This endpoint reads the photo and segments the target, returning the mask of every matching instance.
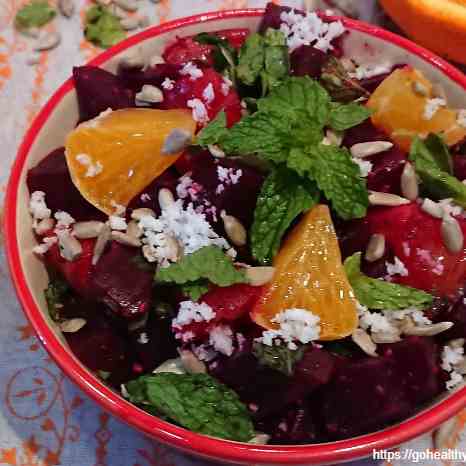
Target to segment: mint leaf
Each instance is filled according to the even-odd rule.
[[[342,219],[362,218],[366,215],[368,204],[368,194],[365,181],[360,175],[359,167],[352,161],[349,151],[345,148],[341,148],[334,146],[321,145],[304,150],[300,149],[292,149],[288,161],[288,167],[294,170],[302,176],[307,176],[316,182],[318,186],[324,193],[327,199],[331,201],[333,208]]]
[[[288,156],[289,150],[289,144],[287,139],[292,130],[291,126],[292,122],[288,119],[284,119],[279,115],[272,115],[258,112],[244,118],[232,127],[221,142],[222,149],[228,154],[236,154],[240,155],[253,154],[258,154],[266,159],[276,163],[285,162]]]
[[[269,346],[256,342],[253,344],[253,353],[261,364],[281,372],[288,376],[293,376],[294,365],[301,360],[304,355],[307,346],[302,346],[295,350],[291,350],[284,344],[277,346]]]
[[[265,95],[273,89],[281,84],[289,75],[289,53],[284,34],[280,31],[269,28],[266,32],[264,38],[265,47],[264,54],[264,68],[261,73],[262,85],[262,94]]]
[[[197,34],[194,38],[195,41],[201,44],[205,44],[214,46],[213,55],[214,67],[216,71],[221,72],[228,68],[234,70],[237,60],[237,52],[226,39],[223,39],[215,34],[204,32]]]
[[[412,142],[410,153],[410,159],[424,168],[436,168],[449,174],[453,174],[453,162],[448,147],[439,135],[431,133],[424,141],[417,137]]]
[[[46,24],[54,18],[57,12],[45,1],[33,1],[20,8],[15,17],[15,26],[20,29],[25,29],[33,27],[40,27]]]
[[[348,72],[337,57],[330,56],[322,68],[321,83],[328,92],[333,100],[339,102],[350,102],[362,97],[369,97],[370,93],[362,87],[357,80],[350,77]]]
[[[371,110],[355,103],[350,103],[345,105],[341,104],[336,104],[332,105],[329,117],[329,124],[334,130],[343,131],[359,124],[366,120],[371,114]]]
[[[185,256],[178,262],[164,268],[161,268],[156,275],[156,281],[159,283],[175,283],[180,285],[196,281],[202,279],[207,279],[211,282],[219,286],[225,287],[237,283],[246,283],[247,279],[242,271],[236,270],[231,260],[225,255],[221,249],[215,246],[206,246],[190,254]]]
[[[224,111],[220,111],[214,119],[197,134],[196,139],[196,144],[203,146],[214,145],[218,144],[228,135],[227,122],[226,115]]]
[[[126,37],[125,31],[121,25],[119,19],[106,8],[99,5],[95,5],[87,10],[86,15],[85,37],[89,41],[103,48],[108,48],[119,42]]]
[[[181,290],[184,295],[189,297],[193,301],[198,301],[200,297],[209,291],[209,285],[207,280],[196,280],[198,281],[188,282],[182,285],[181,286]]]
[[[263,37],[260,34],[256,33],[248,36],[239,53],[238,64],[236,70],[237,78],[245,84],[252,86],[260,75],[263,68],[264,62],[265,46]]]
[[[449,174],[451,159],[448,149],[440,138],[434,135],[429,135],[425,142],[416,137],[413,141],[410,152],[410,160],[414,162],[416,171],[421,179],[424,191],[433,199],[453,198],[456,203],[466,208],[466,186],[455,177]]]
[[[283,235],[297,216],[304,211],[309,209],[317,203],[319,195],[315,184],[298,176],[292,171],[285,168],[274,169],[264,183],[258,198],[254,214],[254,219],[250,234],[251,250],[255,259],[264,265],[270,263],[279,248]]]
[[[226,439],[246,442],[254,436],[254,428],[248,411],[235,392],[226,386],[221,384],[208,374],[185,374],[159,373],[141,377],[126,384],[126,388],[130,396],[130,401],[141,406],[192,431],[212,436]]]
[[[350,283],[359,302],[370,309],[390,309],[397,310],[412,307],[424,309],[433,303],[433,298],[430,294],[413,288],[371,278],[365,275],[361,271],[361,253],[356,253],[345,260],[344,265],[347,276]]]
[[[51,318],[55,321],[60,321],[60,310],[62,307],[66,296],[70,290],[68,283],[63,280],[59,278],[54,278],[50,280],[47,288],[44,292],[45,297],[47,304],[48,311]]]
[[[323,87],[318,82],[306,77],[291,77],[266,97],[257,101],[259,112],[271,113],[279,115],[284,119],[290,118],[294,121],[308,122],[306,124],[313,124],[321,128],[327,123],[330,109],[330,97]]]

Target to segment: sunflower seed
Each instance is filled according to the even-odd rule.
[[[339,146],[337,147],[341,146],[343,139],[344,133],[342,132],[337,132],[330,129],[326,131],[326,138],[330,143],[332,145]]]
[[[454,366],[455,371],[462,375],[465,375],[466,373],[466,358],[463,356],[462,360],[456,364]]]
[[[137,247],[141,246],[141,243],[139,239],[128,235],[128,234],[124,233],[120,231],[112,231],[111,236],[112,240],[124,245],[133,247]]]
[[[166,372],[178,374],[185,374],[186,372],[181,361],[181,358],[176,358],[174,359],[169,359],[167,360],[156,368],[153,372],[154,373],[164,373]]]
[[[167,237],[166,235],[166,245],[165,243],[166,252],[165,256],[168,261],[173,262],[178,262],[180,258],[181,258],[183,254],[181,246],[177,240],[173,237],[168,235]]]
[[[275,273],[275,267],[259,266],[257,267],[247,267],[243,269],[249,284],[252,286],[261,286],[265,284],[270,282],[273,278]]]
[[[358,346],[368,355],[373,357],[377,357],[378,355],[376,351],[377,347],[367,332],[361,328],[357,328],[352,334],[352,339],[354,343]]]
[[[464,238],[462,230],[458,222],[455,218],[448,215],[443,218],[441,226],[441,231],[443,242],[447,249],[452,253],[459,253],[463,248],[464,242]]]
[[[34,50],[39,51],[45,51],[53,49],[58,46],[61,40],[61,36],[59,32],[54,31],[52,32],[46,32],[43,36],[39,38],[34,47]]]
[[[372,332],[371,337],[372,341],[377,344],[382,344],[395,343],[401,341],[401,338],[399,333],[393,332]]]
[[[454,325],[453,322],[440,322],[435,324],[422,326],[415,326],[406,328],[402,331],[405,335],[426,336],[434,336],[443,332],[449,329]]]
[[[37,235],[43,235],[48,231],[52,230],[54,228],[55,224],[55,220],[51,218],[46,218],[37,222],[34,226],[34,230]]]
[[[111,4],[110,7],[110,12],[119,19],[124,19],[128,16],[126,12],[118,6],[114,4]],[[108,0],[104,0],[106,1]]]
[[[169,133],[165,139],[161,152],[162,155],[170,155],[178,153],[185,149],[188,145],[189,146],[192,140],[192,136],[190,132],[186,130],[178,128],[175,128]]]
[[[158,199],[159,205],[162,210],[166,210],[167,209],[175,203],[174,197],[172,193],[169,189],[165,188],[161,188],[159,191],[158,195]]]
[[[208,145],[208,149],[212,156],[216,158],[224,158],[226,155],[224,151],[220,149],[220,147],[216,145],[211,145]]]
[[[73,15],[75,10],[75,6],[73,0],[59,0],[58,3],[58,8],[62,15],[69,18]]]
[[[412,164],[406,161],[401,177],[401,191],[403,196],[407,199],[412,201],[416,200],[419,194],[419,187],[416,174]]]
[[[105,223],[98,221],[84,221],[82,222],[78,222],[73,225],[73,233],[76,238],[83,239],[95,238],[98,237]]]
[[[149,216],[156,217],[155,213],[152,209],[148,208],[137,208],[139,209],[134,209],[131,214],[131,218],[138,221],[145,217]]]
[[[62,257],[66,260],[71,262],[77,259],[81,256],[83,251],[81,244],[77,239],[70,235],[68,231],[62,231],[58,233],[58,243],[61,257]]]
[[[247,442],[251,444],[263,445],[267,444],[271,437],[271,436],[265,433],[256,433],[256,434],[252,439]]]
[[[107,245],[111,239],[111,229],[108,224],[104,224],[102,228],[94,246],[93,254],[92,259],[92,265],[96,265],[98,261],[103,253]]]
[[[86,324],[88,322],[84,319],[80,318],[71,318],[73,319],[66,320],[60,323],[59,326],[62,332],[67,333],[75,333],[82,329]]]
[[[429,93],[428,94],[428,90],[425,85],[418,81],[413,81],[412,84],[412,88],[414,92],[420,96],[425,97],[427,97]]]
[[[421,210],[433,217],[439,219],[443,217],[443,210],[441,206],[437,203],[427,198],[425,198],[422,203],[421,206]]]
[[[133,238],[139,238],[143,235],[143,231],[139,226],[137,221],[133,220],[128,223],[128,224],[126,232],[127,235]]]
[[[378,154],[386,151],[393,147],[393,143],[386,141],[373,141],[369,142],[354,144],[350,149],[352,156],[358,158],[363,158]]]
[[[130,17],[128,17],[120,19],[120,24],[124,30],[129,31],[131,31],[138,28],[139,26],[139,18],[134,16]]]
[[[222,211],[220,215],[222,219],[224,228],[226,233],[228,237],[235,246],[244,246],[247,241],[247,233],[245,228],[237,218],[231,215],[227,215],[225,211]]]
[[[129,12],[133,12],[138,10],[138,6],[136,2],[132,0],[113,0],[114,3],[118,6],[124,10]]]
[[[163,102],[164,98],[163,92],[155,86],[151,85],[143,85],[140,92],[137,93],[135,97],[137,102],[152,103],[159,103]]]
[[[463,338],[459,338],[451,340],[448,342],[448,346],[449,346],[454,349],[463,347],[465,343],[465,339]]]
[[[319,0],[304,0],[304,10],[307,11],[312,11],[316,10],[319,6],[320,3]]]
[[[454,433],[457,423],[457,417],[452,417],[452,418],[440,425],[440,427],[434,431],[433,436],[433,440],[435,450],[441,450],[445,448],[452,437]]]
[[[156,262],[158,258],[153,249],[153,248],[148,245],[144,245],[142,248],[142,252],[144,257],[147,261],[151,263]]]
[[[145,65],[145,61],[140,49],[141,48],[137,48],[125,53],[121,58],[119,62],[119,67],[126,69],[139,68],[143,68]]]
[[[381,192],[376,192],[372,191],[369,195],[369,201],[370,205],[377,206],[397,206],[409,204],[410,200],[407,199],[394,194]]]
[[[370,239],[365,253],[365,259],[369,262],[374,262],[382,258],[385,253],[385,236],[381,234],[373,234]]]
[[[180,356],[181,362],[183,366],[187,373],[193,373],[191,374],[200,373],[206,373],[207,371],[206,365],[198,359],[196,355],[190,351],[186,350],[180,351]]]
[[[432,95],[434,98],[438,98],[443,99],[446,103],[447,99],[447,96],[445,91],[442,85],[438,83],[434,83],[432,86]]]

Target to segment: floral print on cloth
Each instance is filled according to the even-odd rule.
[[[194,459],[150,440],[104,412],[64,376],[40,345],[31,327],[26,321],[15,296],[8,274],[0,231],[0,301],[1,305],[0,348],[0,465],[21,466],[55,466],[191,466],[207,464],[205,460]],[[62,33],[62,43],[57,49],[40,53],[38,65],[31,66],[26,63],[31,53],[31,40],[17,33],[13,27],[14,16],[25,0],[0,0],[0,104],[2,153],[0,160],[0,207],[3,202],[5,187],[11,165],[24,132],[45,101],[70,74],[73,66],[84,63],[99,53],[98,49],[83,39],[81,22],[89,2],[85,0],[77,0],[78,13],[73,20],[60,17],[46,27],[50,30],[56,28]],[[139,0],[154,25],[181,16],[219,9],[262,7],[267,2],[260,0],[162,0],[155,3]],[[367,20],[374,19],[377,9],[373,0],[343,1],[307,1],[306,4],[335,8],[339,5],[344,11]],[[465,448],[463,437],[466,415],[466,411],[457,416],[453,432],[446,448]],[[427,435],[410,443],[410,447],[422,450],[432,447],[432,437]],[[296,0],[280,2],[295,7],[303,7],[303,2]],[[369,459],[354,463],[360,465],[375,465],[373,461]],[[432,466],[447,464],[430,462]]]

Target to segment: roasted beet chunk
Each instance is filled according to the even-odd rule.
[[[295,76],[309,76],[313,78],[319,78],[322,73],[322,68],[329,57],[323,52],[309,45],[303,45],[292,52],[290,56],[290,60],[291,74]]]
[[[464,295],[461,295],[456,301],[450,302],[446,300],[439,300],[435,302],[433,307],[428,313],[431,317],[432,321],[436,322],[449,321],[454,323],[452,328],[438,335],[437,338],[443,341],[459,338],[466,338],[466,305]]]
[[[163,81],[167,78],[175,81],[179,76],[180,65],[168,63],[163,64],[159,64],[155,66],[143,69],[137,68],[120,67],[118,71],[118,75],[121,79],[122,83],[128,88],[136,92],[140,91],[143,85],[151,85],[160,87]]]
[[[102,112],[109,108],[113,110],[134,107],[134,92],[126,87],[120,78],[102,69],[92,66],[73,67],[73,76],[75,84],[78,101],[80,116],[80,121],[86,121],[96,117]]]
[[[138,252],[133,248],[127,247],[113,241],[108,251],[100,258],[95,267],[92,278],[97,295],[100,301],[104,302],[115,314],[128,318],[135,317],[148,311],[151,304],[151,295],[153,278],[153,274],[138,263]]]
[[[389,423],[400,419],[410,414],[413,407],[406,398],[403,387],[399,385],[399,374],[393,361],[387,358],[365,358],[365,359],[348,363],[339,369],[332,382],[328,385],[323,393],[322,415],[329,439],[336,440],[362,434],[381,428]]]
[[[30,193],[37,191],[43,191],[46,195],[46,202],[49,208],[54,212],[60,210],[66,211],[78,221],[87,220],[98,220],[104,218],[103,214],[87,201],[82,196],[73,183],[69,172],[64,153],[64,148],[59,148],[53,151],[36,166],[29,170],[27,177],[27,183]]]
[[[279,29],[282,21],[281,22],[280,16],[282,12],[287,12],[291,11],[291,8],[286,6],[281,6],[271,2],[269,2],[266,7],[264,15],[261,22],[259,26],[259,32],[264,33],[269,28],[275,29]]]
[[[367,185],[370,190],[382,192],[388,192],[396,194],[400,194],[401,190],[400,186],[402,173],[407,159],[407,154],[400,150],[398,147],[394,146],[390,150],[367,159],[369,161],[373,164],[372,169],[367,178]]]
[[[466,155],[461,154],[457,154],[453,156],[453,163],[454,175],[460,180],[465,180],[466,178]]]
[[[408,337],[397,343],[389,345],[384,345],[381,355],[385,358],[394,362],[397,374],[398,386],[404,389],[406,396],[410,403],[415,407],[431,399],[441,392],[441,388],[439,376],[440,370],[438,363],[438,347],[431,338],[425,337]]]

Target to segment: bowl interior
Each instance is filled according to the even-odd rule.
[[[48,277],[42,262],[31,252],[36,243],[33,235],[31,218],[28,212],[28,192],[25,181],[28,170],[34,166],[52,150],[63,145],[67,134],[75,125],[78,118],[77,100],[72,84],[68,81],[42,113],[25,139],[13,171],[17,176],[12,177],[9,200],[16,199],[16,205],[10,205],[7,217],[8,246],[10,250],[10,264],[15,262],[13,250],[17,252],[16,266],[12,266],[14,280],[18,289],[26,287],[31,295],[27,304],[23,292],[19,293],[28,314],[44,343],[68,374],[85,390],[112,411],[149,435],[190,451],[217,459],[262,463],[295,463],[304,462],[318,464],[362,456],[369,453],[374,446],[393,446],[420,433],[420,428],[405,429],[404,434],[390,435],[389,430],[376,439],[372,433],[371,442],[368,436],[326,445],[291,447],[263,447],[247,445],[228,452],[227,445],[241,445],[236,443],[204,438],[150,417],[110,392],[80,364],[80,376],[70,374],[69,362],[74,360],[74,364],[79,364],[69,352],[59,330],[49,318],[43,292],[47,285]],[[349,21],[347,25],[351,31],[345,40],[345,54],[362,63],[398,63],[411,65],[423,71],[429,79],[442,85],[451,101],[459,108],[466,108],[466,95],[464,87],[453,79],[455,72],[449,70],[450,77],[442,71],[444,64],[440,59],[437,66],[425,59],[431,55],[419,49],[415,53],[402,47],[402,41],[397,43],[387,40],[388,35],[366,25]],[[166,44],[181,36],[230,28],[247,27],[254,31],[257,27],[261,12],[243,11],[208,14],[184,20],[140,33],[100,56],[92,63],[114,73],[121,56],[139,47],[144,56],[160,55]],[[43,333],[44,322],[60,342],[50,343],[50,337]],[[448,414],[439,414],[437,422],[442,421]],[[65,355],[57,359],[58,346]],[[138,412],[140,423],[132,415]],[[128,421],[128,409],[131,413],[132,421]]]

